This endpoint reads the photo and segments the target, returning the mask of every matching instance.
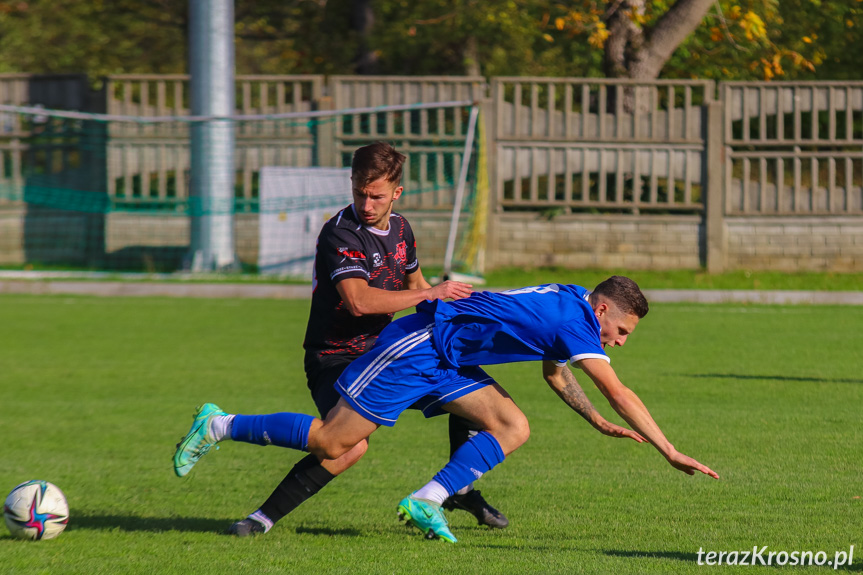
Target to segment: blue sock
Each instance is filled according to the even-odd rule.
[[[293,413],[277,413],[268,415],[236,415],[232,424],[231,435],[231,440],[261,445],[273,445],[295,449],[308,452],[308,437],[311,424],[315,418],[309,415]]]
[[[455,451],[446,466],[434,476],[433,480],[439,483],[452,495],[462,488],[478,479],[485,473],[504,460],[504,454],[497,440],[489,433],[484,431],[475,435]]]

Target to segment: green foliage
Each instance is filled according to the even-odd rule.
[[[376,28],[376,37],[382,68],[397,73],[406,69],[418,74],[464,74],[468,68],[466,45],[469,38],[475,39],[480,73],[488,76],[501,75],[582,75],[586,73],[589,57],[586,50],[574,44],[551,44],[543,36],[542,20],[544,12],[543,4],[534,0],[507,0],[503,2],[491,3],[474,0],[438,0],[434,2],[378,2],[383,22]]]
[[[826,2],[818,0],[784,0],[780,3],[783,14],[783,23],[781,34],[783,41],[803,53],[810,54],[814,65],[814,70],[800,69],[790,69],[786,79],[817,79],[860,80],[860,70],[863,65],[863,3],[857,0],[845,0]]]
[[[376,20],[368,45],[377,57],[379,73],[460,75],[474,69],[485,75],[602,76],[602,48],[609,34],[603,21],[611,2],[516,0],[485,2],[478,0],[438,0],[418,2],[403,0],[371,0]],[[712,9],[699,28],[681,45],[666,66],[662,76],[672,78],[759,79],[857,79],[863,60],[863,5],[856,0],[825,2],[813,0],[723,0]],[[18,2],[0,2],[0,72],[61,73],[88,73],[92,78],[121,73],[181,73],[187,70],[187,3],[170,0],[22,0]],[[359,44],[352,17],[353,0],[236,0],[236,59],[238,74],[353,73]],[[646,1],[644,13],[631,15],[646,31],[674,4],[668,0]]]
[[[746,80],[859,79],[859,70],[863,62],[863,5],[856,0],[843,0],[823,3],[816,0],[795,0],[778,2],[771,0],[755,2],[721,2],[707,16],[704,23],[680,46],[664,69],[665,77],[685,78],[689,77],[722,80]],[[759,14],[765,26],[762,34],[747,39],[747,21],[744,14]]]
[[[698,548],[726,551],[768,545],[771,550],[822,550],[830,554],[856,545],[853,571],[859,570],[863,505],[859,474],[863,443],[859,413],[863,391],[857,356],[863,341],[863,308],[655,305],[624,348],[611,350],[613,365],[623,380],[639,394],[676,447],[716,469],[722,480],[686,476],[672,468],[648,445],[600,436],[568,408],[544,385],[535,362],[490,368],[531,420],[532,439],[479,482],[485,496],[508,515],[512,525],[504,531],[481,530],[469,514],[448,513],[458,545],[425,540],[395,521],[397,500],[429,479],[447,458],[446,420],[406,413],[395,428],[377,431],[365,459],[261,538],[238,540],[218,533],[260,504],[300,456],[278,448],[226,443],[206,456],[186,479],[174,478],[169,462],[176,440],[186,431],[195,405],[213,399],[229,410],[249,413],[313,409],[303,377],[301,341],[308,309],[307,301],[206,300],[142,298],[0,296],[2,395],[0,488],[8,490],[26,479],[45,478],[62,487],[71,504],[70,526],[57,540],[35,543],[12,540],[0,524],[0,554],[4,573],[32,574],[397,573],[705,573],[697,563]],[[825,568],[761,567],[752,573],[822,573]],[[619,422],[596,389],[584,388],[601,413]]]
[[[121,73],[184,73],[188,68],[188,2],[171,0],[28,0],[10,4],[6,11],[0,3],[0,71],[40,73],[88,73],[92,78]],[[349,73],[354,50],[344,13],[351,0],[336,0],[326,3],[273,0],[238,0],[235,4],[237,71],[242,74]]]
[[[356,35],[351,28],[351,0],[310,1],[306,0],[236,0],[236,62],[238,74],[353,74],[353,62],[357,49]]]
[[[9,2],[11,10],[0,10],[0,71],[39,73],[88,73],[92,78],[124,72],[175,73],[183,72],[186,67],[186,3],[169,0],[40,0]]]

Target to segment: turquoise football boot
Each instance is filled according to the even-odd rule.
[[[187,475],[200,458],[207,453],[216,442],[209,432],[210,423],[213,417],[228,415],[213,403],[206,403],[198,408],[192,425],[189,431],[177,446],[173,459],[174,470],[177,476],[182,477]]]
[[[444,515],[442,507],[429,501],[418,499],[410,495],[402,500],[398,506],[398,520],[405,520],[407,524],[412,524],[422,531],[427,539],[440,538],[455,544],[457,540],[448,527],[448,522]]]

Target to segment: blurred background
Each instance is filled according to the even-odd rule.
[[[407,155],[405,194],[396,209],[413,221],[425,265],[479,275],[504,267],[667,269],[863,272],[863,83],[858,79],[863,57],[863,5],[858,0],[617,2],[318,0],[219,2],[231,10],[226,42],[232,54],[214,64],[234,85],[221,93],[231,112],[201,113],[214,94],[195,84],[194,1],[0,1],[0,265],[13,270],[225,271],[306,278],[320,224],[350,201],[344,171],[356,146],[386,139]],[[218,169],[228,187],[214,193]],[[207,257],[214,244],[228,256]]]

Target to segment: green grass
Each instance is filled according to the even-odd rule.
[[[506,268],[492,271],[484,276],[489,286],[515,286],[534,285],[538,282],[557,282],[588,286],[593,286],[611,275],[623,275],[633,278],[643,289],[703,289],[768,290],[844,291],[863,291],[863,273],[796,272],[756,271],[732,271],[719,274],[709,274],[702,270],[679,270],[657,271],[623,270],[575,270],[563,268],[542,268],[536,269]]]
[[[518,287],[552,282],[569,283],[591,287],[613,274],[625,275],[634,279],[643,289],[688,289],[767,290],[843,291],[863,291],[863,273],[747,271],[743,270],[714,274],[709,274],[702,270],[671,270],[665,271],[633,270],[579,270],[563,268],[503,268],[488,272],[484,277],[487,287]],[[301,284],[309,282],[301,279],[265,276],[250,274],[217,274],[179,275],[168,279],[141,274],[131,278],[129,274],[104,274],[97,277],[84,275],[89,270],[71,270],[81,272],[80,281],[117,281],[195,283],[252,283]],[[21,271],[69,271],[65,269],[43,267],[27,266],[0,266],[0,270]],[[428,280],[440,275],[442,269],[431,266],[422,268],[424,275]]]
[[[376,432],[365,459],[261,538],[233,539],[218,532],[257,507],[300,456],[286,450],[227,443],[203,459],[186,479],[174,478],[169,460],[198,403],[210,400],[233,412],[313,411],[302,372],[302,339],[309,302],[290,301],[2,296],[0,300],[0,454],[0,490],[32,478],[52,480],[66,492],[72,511],[69,527],[57,540],[35,543],[12,540],[0,526],[0,572],[17,574],[408,573],[823,573],[827,567],[712,567],[697,565],[697,550],[732,551],[767,545],[770,550],[837,552],[856,545],[853,573],[863,571],[863,434],[860,417],[863,393],[859,351],[863,345],[863,308],[656,304],[624,348],[609,351],[621,379],[637,391],[676,447],[714,468],[722,480],[687,476],[670,468],[652,447],[598,435],[544,386],[537,363],[490,368],[531,419],[532,440],[479,482],[485,496],[509,516],[511,527],[494,533],[477,527],[472,517],[458,511],[449,514],[458,545],[425,540],[396,521],[394,508],[401,497],[425,483],[446,460],[446,420],[408,412],[395,428]],[[609,406],[591,385],[587,390],[597,407],[611,419]]]

